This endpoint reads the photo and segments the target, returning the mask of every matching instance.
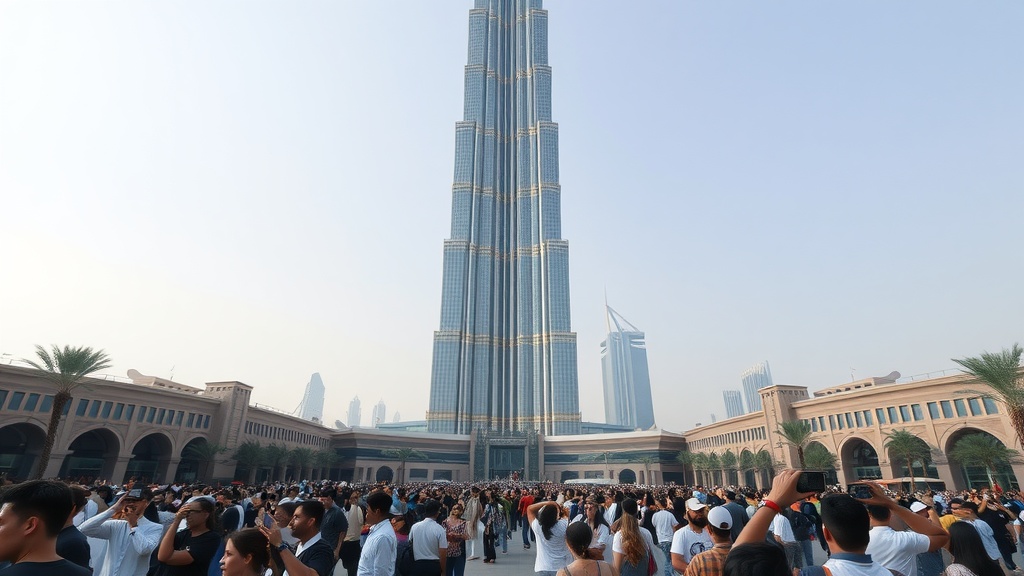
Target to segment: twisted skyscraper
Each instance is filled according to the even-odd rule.
[[[468,64],[465,69],[464,120],[457,123],[450,240],[445,241],[440,329],[434,335],[428,429],[433,432],[467,434],[478,428],[501,433],[535,431],[547,434],[579,434],[576,334],[571,331],[567,242],[561,238],[560,195],[558,172],[558,126],[551,121],[551,72],[547,55],[547,15],[539,0],[477,0],[469,18]]]

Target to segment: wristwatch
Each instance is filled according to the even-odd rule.
[[[290,550],[290,548],[286,543],[282,542],[277,548],[279,552],[283,552],[285,550]]]

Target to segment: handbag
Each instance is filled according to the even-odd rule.
[[[657,563],[650,549],[648,549],[648,557],[647,576],[654,576],[657,572]]]

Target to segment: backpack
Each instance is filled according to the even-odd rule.
[[[815,526],[813,521],[806,515],[800,512],[793,511],[791,515],[790,521],[794,536],[797,541],[804,541],[809,540],[812,532]]]
[[[396,573],[400,576],[413,576],[416,568],[411,536],[406,542],[400,542],[397,547]]]

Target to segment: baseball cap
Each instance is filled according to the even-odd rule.
[[[914,501],[910,506],[910,510],[915,513],[919,512],[923,510],[927,510],[929,507],[925,504],[919,501]]]
[[[708,513],[708,524],[722,530],[731,529],[732,525],[732,515],[724,506],[718,506],[711,509]]]
[[[687,509],[695,511],[701,510],[707,507],[696,498],[691,498],[686,501],[686,505]]]

